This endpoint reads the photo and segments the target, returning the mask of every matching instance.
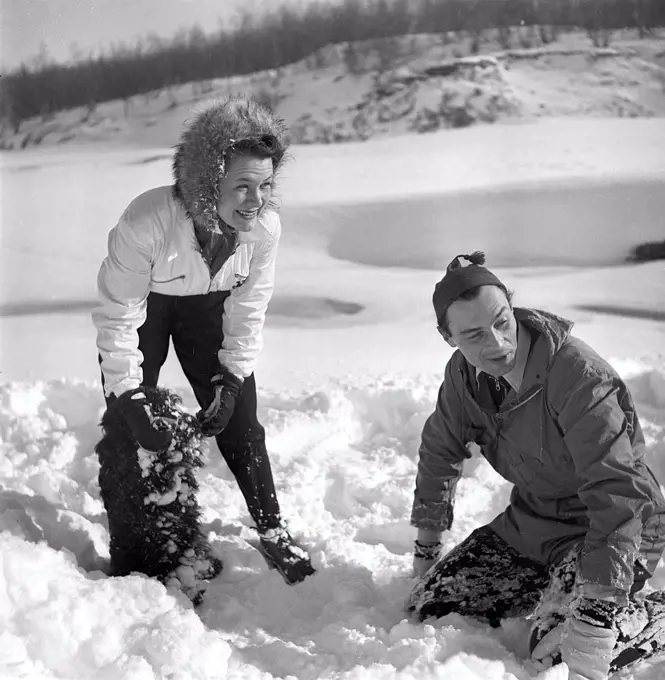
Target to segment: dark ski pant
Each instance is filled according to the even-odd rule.
[[[210,380],[219,370],[218,350],[222,348],[223,332],[224,302],[230,293],[220,291],[202,295],[182,296],[169,296],[152,292],[148,295],[146,320],[138,330],[140,350],[142,354],[143,387],[156,387],[161,369],[167,358],[171,340],[179,362],[201,408],[206,408],[214,398]],[[280,509],[276,496],[271,466],[265,444],[265,431],[257,416],[257,400],[255,380],[252,374],[245,380],[233,414],[226,428],[216,439],[220,451],[235,478],[244,497],[250,514],[259,529],[275,528],[280,522]]]
[[[520,555],[488,527],[478,529],[435,564],[415,586],[410,596],[409,607],[421,620],[456,613],[484,620],[496,628],[505,617],[529,616],[533,619],[528,647],[532,650],[540,639],[569,616],[574,597],[578,546],[574,546],[559,563],[548,567]],[[665,650],[665,593],[656,590],[640,600],[631,596],[640,591],[651,575],[638,560],[635,564],[635,577],[628,605],[617,610],[608,609],[602,601],[590,601],[583,613],[596,624],[616,630],[618,637],[610,669],[611,673]]]
[[[549,610],[549,601],[559,602],[572,600],[576,569],[576,551],[574,547],[559,565],[546,566],[521,555],[488,527],[484,526],[476,530],[466,539],[438,561],[415,586],[410,596],[409,607],[421,620],[431,617],[441,617],[451,613],[456,613],[486,620],[493,626],[498,626],[503,618],[529,615],[556,616],[559,612]],[[640,564],[636,562],[633,594],[641,589],[649,575]]]

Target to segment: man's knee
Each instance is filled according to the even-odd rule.
[[[431,616],[440,617],[453,612],[487,620],[493,626],[499,625],[500,620],[505,617],[520,614],[533,609],[547,580],[547,569],[519,554],[488,526],[478,528],[466,539],[438,561],[414,587],[409,600],[409,609],[422,620]]]

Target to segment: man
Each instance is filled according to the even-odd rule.
[[[413,569],[420,578],[410,596],[409,607],[421,620],[454,612],[486,619],[495,627],[503,617],[533,614],[532,658],[549,664],[563,658],[575,680],[604,680],[612,670],[657,650],[662,630],[655,634],[649,619],[660,621],[663,606],[659,597],[641,601],[634,597],[653,573],[665,546],[665,501],[658,483],[644,460],[644,438],[629,390],[611,366],[587,345],[570,334],[572,323],[547,312],[513,307],[507,287],[486,267],[483,253],[456,256],[435,288],[433,299],[439,333],[456,351],[448,362],[435,409],[423,429],[411,523],[418,528]],[[488,525],[479,529],[437,562],[441,534],[452,525],[455,488],[472,441],[479,445],[484,456],[503,477],[514,484],[509,506]],[[634,650],[637,639],[643,644],[644,652]]]

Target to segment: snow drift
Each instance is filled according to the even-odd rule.
[[[214,550],[225,562],[225,571],[212,583],[199,618],[182,595],[170,593],[160,584],[139,574],[123,578],[106,577],[108,533],[96,479],[98,463],[93,451],[103,404],[99,385],[80,382],[8,383],[0,388],[0,439],[3,448],[0,471],[0,641],[3,651],[0,668],[7,678],[273,678],[409,678],[446,677],[526,680],[534,669],[523,658],[524,621],[508,621],[499,631],[452,614],[431,625],[414,625],[405,618],[403,602],[411,586],[410,569],[412,533],[408,523],[420,430],[436,398],[437,381],[387,379],[380,381],[331,384],[317,391],[297,393],[260,392],[260,416],[266,425],[276,480],[286,517],[310,550],[318,574],[296,587],[288,588],[244,539],[251,537],[250,521],[239,492],[214,445],[206,449],[207,465],[199,474],[203,524]],[[503,509],[510,489],[479,456],[472,458],[459,485],[455,526],[444,538],[448,548]],[[665,368],[625,362],[617,364],[637,398],[647,438],[648,458],[661,476],[665,475]],[[636,678],[657,678],[657,666],[644,664]],[[651,585],[665,588],[665,567],[660,567]],[[194,407],[192,392],[182,389],[186,405]]]

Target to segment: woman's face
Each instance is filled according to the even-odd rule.
[[[220,182],[220,197],[217,207],[217,211],[221,219],[230,227],[237,231],[248,232],[252,230],[256,224],[259,216],[268,204],[272,195],[273,181],[273,167],[271,158],[259,158],[254,156],[242,155],[233,159],[224,178]]]

